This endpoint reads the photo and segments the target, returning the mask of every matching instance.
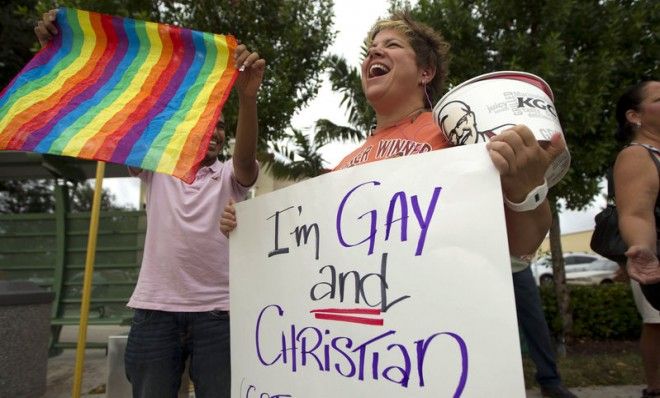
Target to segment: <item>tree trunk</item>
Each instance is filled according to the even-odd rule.
[[[550,245],[552,258],[554,286],[557,299],[558,310],[562,324],[562,328],[558,343],[557,351],[560,356],[566,356],[566,344],[572,343],[572,333],[573,323],[572,312],[570,307],[569,294],[566,284],[565,271],[562,246],[561,245],[561,235],[558,212],[555,206],[552,212],[552,222],[550,230]]]

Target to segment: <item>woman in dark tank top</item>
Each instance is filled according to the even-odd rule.
[[[641,82],[624,93],[617,103],[616,116],[618,124],[617,139],[629,144],[618,154],[614,168],[614,182],[617,207],[619,215],[619,229],[624,240],[628,246],[626,268],[632,280],[633,293],[639,311],[643,318],[643,325],[640,345],[647,384],[642,397],[660,397],[660,266],[658,262],[657,251],[659,217],[658,194],[660,187],[660,139],[660,82],[653,80]]]

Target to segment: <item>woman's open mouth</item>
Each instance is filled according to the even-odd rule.
[[[381,63],[374,63],[369,67],[368,74],[368,78],[380,77],[381,76],[385,75],[390,72],[390,68],[385,65]]]

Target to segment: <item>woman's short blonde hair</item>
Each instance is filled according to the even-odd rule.
[[[448,61],[450,45],[445,40],[442,35],[426,24],[413,20],[407,12],[395,12],[388,18],[379,20],[374,24],[369,33],[366,40],[367,47],[370,47],[376,35],[381,31],[391,29],[403,34],[407,37],[409,43],[415,52],[417,65],[423,68],[431,67],[435,69],[435,76],[427,86],[429,95],[434,102],[436,97],[443,93],[448,73]]]

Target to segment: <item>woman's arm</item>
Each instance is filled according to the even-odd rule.
[[[614,168],[614,178],[615,192],[619,222],[619,229],[623,239],[628,246],[627,257],[627,271],[632,278],[642,283],[653,283],[660,282],[660,268],[657,257],[656,246],[657,241],[654,209],[659,187],[658,171],[647,150],[640,146],[631,146],[621,151],[617,157]]]

